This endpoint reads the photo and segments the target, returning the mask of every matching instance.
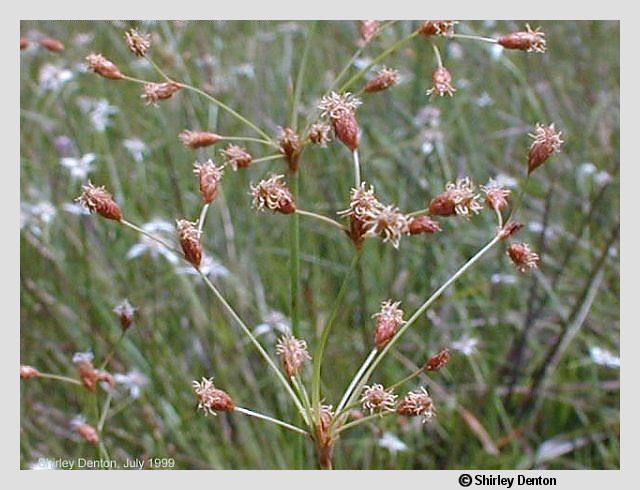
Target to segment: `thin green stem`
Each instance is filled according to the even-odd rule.
[[[221,140],[226,141],[243,141],[259,143],[273,147],[273,142],[263,139],[250,137],[236,136],[221,136]]]
[[[240,407],[236,407],[235,411],[246,415],[270,422],[298,433],[308,436],[309,434],[306,430],[283,421],[248,409]]]
[[[120,335],[115,343],[112,347],[108,354],[105,358],[103,362],[100,366],[100,369],[103,370],[105,369],[112,359],[118,347],[124,338],[125,334],[126,334],[126,330],[122,330],[121,334]]]
[[[203,206],[197,222],[198,224],[198,231],[200,235],[202,233],[207,214],[210,204],[206,202]]]
[[[505,224],[509,222],[516,212],[522,203],[527,190],[528,185],[530,178],[530,174],[528,173],[522,186],[519,195],[509,213],[504,221]]]
[[[347,231],[346,227],[334,220],[328,217],[312,212],[299,209],[296,209],[296,214],[313,218],[315,219],[331,225],[340,229],[343,231]]]
[[[395,389],[421,374],[424,370],[425,369],[421,368],[419,369],[414,371],[407,376],[398,381],[392,385],[387,388],[390,390]]]
[[[387,415],[388,415],[394,412],[382,412],[380,413],[375,413],[353,421],[345,424],[338,428],[334,433],[336,435],[344,431],[366,422],[370,421],[373,419],[380,419]]]
[[[300,336],[300,263],[300,245],[299,222],[299,213],[294,213],[291,219],[290,226],[290,287],[291,300],[290,305],[290,312],[293,336]],[[299,172],[295,172],[292,176],[291,181],[291,191],[295,200],[297,200],[299,191]]]
[[[107,417],[111,402],[112,398],[112,394],[109,392],[106,397],[100,416],[97,426],[98,433],[102,433]]]
[[[291,125],[294,130],[297,130],[298,118],[298,111],[299,103],[301,98],[303,83],[307,65],[309,53],[316,27],[316,21],[311,23],[307,37],[295,84],[294,95],[291,112]]]
[[[378,352],[377,348],[373,348],[355,375],[352,379],[343,396],[336,410],[337,417],[341,412],[347,408],[347,404],[352,396],[353,391],[355,387],[363,375],[365,371],[373,361]]]
[[[150,57],[145,55],[144,57],[153,67],[167,82],[172,82],[173,80],[155,63]]]
[[[358,189],[360,188],[361,176],[361,171],[359,158],[359,154],[357,149],[356,148],[353,152],[354,172],[355,188]]]
[[[268,161],[280,159],[284,157],[282,154],[274,154],[276,155],[271,155],[264,157],[258,158],[252,161],[253,164]]]
[[[154,241],[165,247],[167,249],[175,253],[182,258],[183,254],[180,251],[168,244],[158,237],[150,233],[128,221],[123,218],[120,223],[132,229]]]
[[[291,377],[291,382],[295,389],[298,396],[301,400],[303,404],[305,411],[301,414],[305,422],[308,426],[312,426],[312,410],[310,402],[302,381],[294,376]]]
[[[135,83],[147,85],[148,84],[153,84],[154,82],[136,78],[130,76],[124,75],[124,80],[130,81]]]
[[[480,36],[475,35],[457,34],[458,33],[451,35],[450,38],[465,39],[480,41],[496,44],[498,41],[497,39]]]
[[[432,47],[434,51],[437,61],[439,69],[443,67],[443,63],[440,51],[438,47],[435,42],[432,41]]]
[[[423,209],[411,212],[406,215],[408,217],[414,217],[430,213],[428,208],[424,208],[426,209]]]
[[[39,377],[42,378],[56,380],[65,382],[77,385],[82,386],[82,383],[78,380],[68,377],[62,375],[58,375],[49,373],[44,373],[40,372]]]

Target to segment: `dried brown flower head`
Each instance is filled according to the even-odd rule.
[[[236,406],[231,397],[224,391],[216,388],[213,382],[213,378],[206,379],[204,376],[200,382],[193,380],[192,386],[198,401],[198,408],[204,411],[205,415],[211,414],[215,416],[217,412],[231,412],[235,410]]]
[[[488,206],[496,211],[501,211],[507,207],[508,203],[508,197],[510,193],[510,190],[505,188],[494,180],[492,178],[486,186],[481,186],[481,190],[486,194],[485,201]]]
[[[36,378],[40,376],[40,372],[35,368],[29,365],[20,365],[20,379],[29,379]]]
[[[559,152],[561,147],[564,142],[561,138],[561,132],[555,129],[554,124],[547,126],[537,123],[534,133],[529,135],[534,140],[529,150],[528,159],[528,173],[530,174],[547,160],[554,152]]]
[[[498,44],[505,48],[525,51],[529,52],[544,53],[546,50],[546,44],[545,33],[540,31],[540,27],[533,30],[527,23],[525,31],[515,32],[502,36],[497,40]]]
[[[305,340],[297,339],[290,335],[284,335],[278,341],[276,347],[276,352],[281,358],[285,371],[289,377],[295,376],[303,366],[306,360],[310,360],[311,358],[307,350],[307,344]]]
[[[507,251],[507,254],[520,272],[526,273],[538,267],[540,259],[538,255],[532,251],[529,245],[525,243],[512,243]]]
[[[399,402],[397,410],[398,414],[406,416],[421,416],[423,423],[429,422],[434,417],[434,408],[432,400],[424,386],[418,390],[410,392]]]
[[[514,235],[524,228],[524,224],[516,221],[509,221],[503,228],[499,230],[498,234],[500,239],[504,240]]]
[[[318,122],[313,124],[312,124],[309,130],[308,137],[311,142],[320,146],[321,147],[326,147],[327,143],[331,141],[330,133],[332,127],[324,123]]]
[[[427,360],[427,361],[423,367],[424,370],[429,371],[435,371],[439,370],[445,366],[449,362],[450,358],[450,354],[449,349],[445,348],[436,354]]]
[[[385,242],[391,242],[394,248],[398,248],[400,240],[403,234],[408,234],[409,230],[408,224],[409,220],[404,214],[399,211],[397,207],[390,205],[383,207],[369,220],[365,222],[364,229],[368,235],[378,236]]]
[[[131,29],[125,33],[125,38],[128,46],[131,52],[135,55],[140,57],[145,56],[146,52],[150,49],[151,45],[151,34],[144,34],[139,32],[135,29]]]
[[[194,173],[198,176],[199,182],[199,186],[204,202],[209,204],[214,201],[218,193],[220,182],[223,176],[224,171],[223,167],[217,167],[213,161],[210,159],[203,163],[196,162],[194,165]]]
[[[81,382],[87,389],[93,393],[95,393],[99,382],[105,382],[112,387],[115,386],[115,381],[111,374],[103,370],[99,370],[94,367],[92,363],[93,357],[92,353],[76,353],[73,357],[73,361],[76,366]]]
[[[414,235],[425,233],[431,234],[436,233],[441,231],[442,229],[439,222],[428,216],[420,216],[415,218],[411,218],[408,226],[409,234]]]
[[[251,194],[253,198],[253,205],[257,210],[267,209],[285,214],[289,214],[295,212],[296,208],[293,195],[287,186],[284,180],[284,175],[273,175],[266,180],[262,180],[256,185],[251,185]]]
[[[20,50],[24,50],[28,48],[30,44],[30,42],[28,38],[20,36]]]
[[[221,154],[227,164],[229,164],[235,172],[239,168],[246,168],[250,166],[253,160],[253,156],[243,148],[237,145],[229,144],[226,149],[222,150]]]
[[[376,319],[375,340],[375,346],[379,349],[385,346],[393,337],[397,332],[401,325],[405,323],[403,319],[404,312],[399,308],[400,302],[393,302],[392,300],[388,300],[381,303],[380,311],[374,314],[372,318]]]
[[[148,83],[144,85],[144,90],[141,98],[145,99],[147,105],[153,104],[156,105],[161,100],[165,100],[170,98],[184,86],[176,81],[169,81],[171,82],[155,83]]]
[[[449,37],[454,34],[454,27],[459,22],[450,20],[426,20],[419,29],[419,33],[424,36],[436,36]]]
[[[135,313],[137,309],[131,305],[127,298],[125,299],[115,307],[112,311],[119,317],[122,329],[125,331],[129,329],[133,323]]]
[[[302,148],[298,134],[291,128],[281,128],[279,141],[280,151],[285,157],[291,171],[294,172],[298,170],[298,162]]]
[[[363,46],[369,43],[376,35],[380,27],[380,21],[374,20],[361,20],[359,28],[361,39],[361,45]]]
[[[110,193],[102,186],[96,187],[89,180],[88,184],[82,187],[82,194],[74,200],[80,203],[91,211],[97,213],[105,218],[118,221],[122,220],[123,216],[122,212]]]
[[[201,232],[198,228],[196,223],[191,222],[185,219],[181,219],[177,221],[177,227],[180,244],[184,253],[185,259],[197,268],[200,266],[202,258],[202,247],[200,242]]]
[[[323,97],[318,107],[323,111],[322,116],[328,116],[332,123],[336,137],[348,147],[352,152],[358,148],[360,139],[360,132],[357,120],[354,112],[361,103],[359,99],[348,92],[342,95],[332,92],[330,95]]]
[[[364,386],[363,393],[360,401],[361,401],[363,408],[371,413],[376,412],[391,412],[395,410],[397,395],[394,395],[392,389],[385,390],[382,384],[375,384],[370,386]]]
[[[64,44],[59,40],[54,38],[48,37],[43,38],[38,41],[40,45],[49,51],[58,53],[64,50]]]
[[[382,67],[373,78],[366,83],[363,90],[370,93],[375,92],[383,91],[395,85],[398,81],[398,71],[394,69]]]
[[[439,67],[433,72],[432,79],[433,87],[426,91],[426,95],[430,96],[433,94],[440,96],[449,95],[451,97],[456,90],[451,84],[452,80],[452,76],[450,72],[444,67]]]
[[[94,427],[85,422],[83,418],[78,417],[71,420],[71,426],[76,433],[80,435],[83,439],[92,444],[96,444],[99,443],[100,439],[98,432]]]
[[[373,186],[367,187],[366,183],[362,182],[358,188],[352,188],[350,194],[350,201],[349,206],[346,210],[338,212],[338,215],[347,216],[350,218],[350,223],[349,236],[357,247],[360,247],[364,239],[367,230],[367,226],[377,215],[384,207],[375,196]]]
[[[451,182],[446,185],[445,191],[434,198],[429,205],[429,211],[432,215],[443,216],[450,216],[454,215],[467,217],[473,214],[478,214],[482,207],[480,199],[480,195],[475,193],[475,188],[473,183],[469,177],[456,180],[456,183]]]
[[[222,137],[214,133],[205,131],[198,131],[184,130],[179,134],[179,139],[183,145],[193,149],[210,146],[220,141]]]
[[[98,74],[108,79],[115,80],[120,80],[125,78],[116,65],[101,54],[91,53],[86,58],[88,68]]]

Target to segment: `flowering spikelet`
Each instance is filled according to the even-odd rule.
[[[436,36],[449,37],[453,35],[455,25],[459,22],[450,20],[426,20],[419,29],[419,33],[424,36]]]
[[[321,147],[326,147],[328,142],[332,139],[330,137],[331,127],[324,123],[318,122],[313,124],[312,124],[309,130],[308,137],[311,142],[320,146]]]
[[[364,229],[368,235],[375,235],[381,238],[385,242],[391,242],[394,248],[398,248],[401,237],[409,232],[409,226],[408,228],[409,219],[394,206],[385,206],[376,213],[374,217],[365,223]]]
[[[375,37],[378,32],[380,25],[380,21],[374,20],[361,20],[359,28],[361,39],[361,45],[363,46],[367,44]]]
[[[375,346],[379,349],[385,346],[393,337],[397,332],[401,325],[405,323],[403,319],[404,312],[399,308],[400,302],[393,302],[392,300],[388,300],[381,303],[381,307],[380,311],[374,314],[372,318],[376,319],[375,340]]]
[[[71,426],[75,432],[88,442],[93,444],[97,444],[100,440],[99,435],[96,429],[92,426],[85,422],[84,418],[80,417],[75,417],[71,422]]]
[[[367,187],[366,183],[362,182],[358,188],[352,188],[350,194],[350,201],[349,206],[346,210],[338,212],[338,215],[346,216],[350,217],[350,224],[349,235],[356,247],[360,247],[365,237],[367,224],[371,222],[384,207],[375,196],[373,186]]]
[[[179,135],[179,139],[183,145],[193,149],[210,146],[220,141],[222,137],[212,132],[183,130]]]
[[[394,69],[382,67],[373,78],[366,83],[363,90],[368,93],[383,91],[395,85],[398,81],[398,71]]]
[[[310,355],[308,354],[306,341],[299,339],[297,339],[290,335],[284,335],[278,341],[276,347],[276,352],[281,358],[285,371],[289,377],[295,376],[300,370],[306,361],[311,359]]]
[[[492,179],[491,179],[486,186],[481,186],[481,190],[486,194],[485,201],[488,206],[496,211],[501,211],[507,207],[508,203],[508,197],[511,191],[505,188]]]
[[[251,185],[251,194],[253,198],[253,205],[257,210],[267,209],[285,214],[290,214],[295,212],[296,208],[293,196],[286,184],[284,180],[284,175],[273,175],[266,180],[262,180],[256,185]]]
[[[298,170],[298,162],[302,148],[298,134],[291,128],[281,128],[279,141],[280,151],[285,157],[291,171],[294,172]]]
[[[371,413],[376,412],[384,412],[386,411],[391,412],[395,410],[395,407],[397,396],[393,394],[393,389],[385,390],[382,384],[375,384],[370,386],[366,385],[363,390],[361,401],[363,408]]]
[[[228,394],[222,390],[216,388],[213,382],[213,378],[206,379],[204,376],[200,382],[193,380],[192,385],[193,389],[198,400],[198,408],[204,411],[205,415],[216,415],[216,412],[230,412],[234,411],[236,407],[234,402]]]
[[[439,222],[428,216],[420,216],[415,218],[411,218],[408,226],[409,234],[414,235],[425,233],[431,234],[436,233],[441,231],[442,229]]]
[[[530,249],[529,245],[525,243],[512,243],[507,251],[507,254],[520,272],[526,273],[538,267],[540,259],[538,255]]]
[[[456,183],[451,182],[446,185],[445,191],[434,198],[429,205],[429,211],[432,215],[443,216],[450,216],[455,215],[467,217],[473,214],[478,214],[482,207],[480,200],[480,195],[474,192],[474,185],[469,177],[456,180]]]
[[[122,212],[110,193],[102,186],[96,187],[89,180],[88,184],[82,187],[82,195],[75,199],[75,201],[80,203],[91,211],[97,213],[105,218],[118,221],[122,220],[123,216]]]
[[[544,53],[546,50],[546,44],[545,33],[538,28],[534,30],[526,23],[526,31],[515,32],[502,36],[497,40],[498,44],[505,48],[525,51],[529,52]]]
[[[528,134],[534,140],[529,150],[528,159],[528,173],[531,174],[534,170],[540,166],[555,152],[559,152],[561,147],[564,142],[561,138],[561,132],[556,130],[553,123],[547,126],[537,123],[533,134]]]
[[[342,95],[332,92],[330,95],[323,97],[318,107],[323,111],[322,116],[328,116],[332,123],[336,137],[341,141],[352,151],[358,149],[360,138],[360,132],[355,113],[355,111],[361,103],[359,99],[348,92]]]
[[[58,53],[64,50],[64,44],[59,40],[54,38],[46,37],[39,40],[39,44],[43,47],[49,51]]]
[[[137,309],[131,305],[132,304],[126,298],[112,310],[119,317],[122,329],[125,331],[129,329],[133,323],[135,313]]]
[[[222,150],[221,154],[227,164],[231,165],[231,166],[236,172],[238,168],[245,168],[249,167],[253,160],[253,156],[243,148],[237,145],[229,144],[226,149]]]
[[[107,382],[111,387],[115,386],[114,378],[108,372],[95,369],[92,363],[93,357],[92,353],[76,353],[73,357],[73,361],[76,366],[82,384],[91,392],[95,393],[99,382]]]
[[[210,159],[203,163],[196,162],[194,165],[194,173],[198,176],[199,182],[199,186],[204,202],[208,204],[214,201],[218,193],[220,181],[221,181],[224,171],[222,167],[217,167],[213,161]]]
[[[424,370],[429,371],[435,371],[439,370],[445,366],[449,362],[450,356],[449,349],[445,348],[439,352],[427,360],[427,361],[423,367]]]
[[[451,97],[456,90],[451,84],[452,80],[452,76],[450,72],[444,67],[438,67],[433,73],[432,77],[432,81],[433,85],[425,94],[429,96],[433,94],[440,96],[449,95]]]
[[[125,38],[128,46],[131,52],[135,55],[140,57],[144,56],[151,46],[151,38],[150,34],[144,34],[139,32],[135,29],[131,29],[125,33]]]
[[[27,365],[20,365],[20,379],[29,379],[36,378],[40,376],[40,372],[35,368],[31,366]]]
[[[524,224],[516,221],[509,221],[503,228],[499,230],[498,234],[500,239],[504,240],[514,235],[524,228]]]
[[[91,53],[85,58],[89,69],[102,76],[108,79],[115,80],[120,80],[125,78],[116,65],[101,54]]]
[[[158,101],[165,100],[170,98],[184,86],[178,82],[170,81],[171,82],[155,83],[148,83],[144,85],[144,90],[141,98],[145,99],[147,105],[153,104],[157,105]]]
[[[185,259],[197,268],[199,267],[202,259],[202,247],[200,241],[201,235],[201,231],[197,229],[197,224],[184,219],[177,220],[177,227],[180,244],[184,253]]]
[[[423,423],[429,422],[433,417],[434,413],[434,409],[432,400],[426,389],[423,387],[419,390],[410,392],[398,403],[397,413],[406,416],[421,416]]]

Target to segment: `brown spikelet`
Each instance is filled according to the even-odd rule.
[[[497,40],[498,44],[507,49],[521,50],[529,52],[544,53],[546,50],[546,41],[544,32],[540,32],[539,28],[533,30],[527,23],[525,31],[515,32],[502,36]]]
[[[29,39],[21,36],[20,39],[20,50],[23,50],[29,47],[30,43]]]
[[[139,32],[135,29],[131,29],[125,33],[125,38],[128,46],[131,52],[135,55],[140,57],[144,56],[151,46],[151,36],[148,34],[144,34]]]
[[[501,211],[508,206],[508,197],[510,194],[510,190],[505,188],[492,179],[486,186],[481,186],[481,190],[486,194],[485,201],[489,208],[493,209],[496,211]]]
[[[197,131],[185,130],[179,134],[179,138],[183,145],[193,149],[205,147],[213,145],[220,141],[222,137],[215,133],[204,131]]]
[[[177,221],[177,226],[180,244],[184,253],[185,259],[197,268],[200,266],[202,258],[202,247],[200,242],[201,234],[195,223],[183,219]]]
[[[335,415],[331,405],[321,405],[319,417],[316,428],[316,438],[319,460],[321,469],[328,470],[332,470],[332,463],[333,449],[336,437],[331,429]]]
[[[305,362],[311,359],[308,353],[306,341],[299,339],[297,339],[290,335],[285,335],[278,340],[276,347],[276,352],[280,357],[288,377],[294,377],[302,368]]]
[[[355,151],[359,147],[360,139],[360,132],[357,120],[355,115],[353,112],[349,112],[333,120],[334,131],[337,138],[348,147],[351,151]]]
[[[321,115],[329,117],[332,123],[336,137],[348,147],[352,152],[358,148],[360,139],[360,132],[355,113],[356,108],[361,104],[361,100],[349,93],[340,94],[333,92],[322,99],[318,107],[323,111]]]
[[[291,172],[296,172],[298,168],[298,163],[302,148],[298,134],[291,128],[282,128],[279,142],[280,146],[280,151],[285,157]]]
[[[85,58],[89,69],[105,78],[113,80],[120,80],[125,78],[116,65],[101,54],[91,53]]]
[[[326,147],[328,142],[331,140],[330,136],[331,128],[328,124],[318,122],[311,125],[308,135],[308,139],[313,143],[318,145],[321,147]]]
[[[261,180],[258,184],[250,186],[250,192],[253,198],[252,204],[256,209],[261,210],[267,209],[284,214],[290,214],[296,212],[296,207],[293,195],[284,180],[284,175],[273,175],[266,179]]]
[[[79,376],[82,383],[87,389],[93,393],[95,393],[99,382],[105,382],[112,386],[116,385],[114,379],[108,372],[96,369],[92,363],[91,358],[83,354],[77,354],[74,357],[74,361]]]
[[[374,20],[364,20],[360,22],[359,28],[361,39],[361,46],[364,46],[370,42],[376,35],[380,27],[380,21]]]
[[[92,444],[98,444],[100,440],[99,434],[96,429],[92,426],[82,421],[76,421],[72,423],[72,427],[83,439]]]
[[[526,273],[538,267],[540,259],[538,255],[530,249],[529,245],[525,243],[514,243],[507,249],[507,254],[520,272]]]
[[[445,348],[439,352],[427,360],[427,361],[423,367],[424,370],[429,371],[436,371],[442,369],[449,362],[450,358],[450,354],[449,349]]]
[[[432,79],[433,87],[426,91],[426,95],[430,95],[434,94],[440,96],[449,95],[451,97],[456,90],[452,85],[452,76],[446,67],[439,67],[433,72]]]
[[[122,220],[123,216],[122,212],[110,193],[102,186],[96,187],[90,181],[88,184],[82,187],[82,195],[75,199],[91,211],[97,213],[105,218],[118,221]]]
[[[438,36],[449,37],[454,34],[454,28],[458,21],[444,20],[428,20],[423,23],[418,32],[424,36]]]
[[[155,83],[149,83],[144,85],[144,91],[141,97],[145,100],[147,104],[157,104],[158,101],[162,100],[166,100],[170,98],[184,86],[176,81],[169,81],[171,82]]]
[[[201,381],[193,381],[192,385],[198,401],[198,408],[204,411],[205,415],[216,415],[216,412],[231,412],[235,410],[236,406],[232,398],[226,392],[215,387],[213,382],[213,378],[208,378],[203,377]]]
[[[382,302],[380,311],[373,315],[373,318],[376,319],[375,340],[375,346],[379,349],[385,346],[395,335],[400,327],[404,323],[403,316],[403,311],[399,308],[400,302],[393,302],[392,300],[389,300]]]
[[[429,422],[433,417],[435,411],[432,400],[426,389],[423,386],[421,389],[414,391],[408,393],[399,403],[396,410],[398,414],[411,417],[417,416],[421,416],[423,423]]]
[[[453,215],[465,217],[469,217],[473,214],[478,214],[482,207],[479,195],[475,193],[475,186],[468,176],[453,182],[448,183],[444,192],[433,198],[429,205],[428,209],[430,214],[444,217]]]
[[[221,154],[227,164],[229,164],[235,171],[239,168],[246,168],[250,166],[253,160],[252,155],[243,148],[237,145],[229,144],[226,149],[222,150]]]
[[[20,379],[29,379],[36,378],[40,376],[40,372],[35,368],[31,366],[27,365],[21,365],[20,368]]]
[[[529,135],[534,140],[529,150],[528,157],[528,173],[530,174],[544,163],[554,152],[559,152],[561,147],[564,142],[561,138],[561,132],[555,129],[554,124],[547,126],[538,123],[535,128],[535,132]]]
[[[421,216],[412,219],[409,223],[409,234],[414,235],[426,233],[431,234],[436,233],[441,231],[442,229],[439,222],[428,216]]]
[[[503,228],[499,230],[498,234],[501,240],[504,240],[511,237],[517,233],[524,228],[524,224],[516,221],[509,221]]]
[[[125,299],[115,307],[113,311],[119,318],[123,332],[129,329],[133,323],[135,313],[137,308],[133,307],[127,299]]]
[[[398,74],[397,70],[392,69],[383,67],[373,78],[366,83],[363,89],[366,92],[371,93],[376,92],[383,91],[395,85],[398,81]]]
[[[199,177],[199,188],[205,203],[211,203],[217,197],[220,182],[224,172],[222,167],[217,167],[213,161],[210,159],[203,163],[195,163],[194,168],[194,173]]]
[[[65,47],[63,43],[59,40],[54,38],[46,37],[39,40],[39,44],[43,47],[49,51],[57,53],[63,51]]]

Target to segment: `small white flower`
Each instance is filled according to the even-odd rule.
[[[479,339],[467,336],[464,336],[457,341],[451,343],[451,348],[463,353],[468,356],[469,356],[475,353],[478,344],[478,340]]]
[[[94,357],[93,353],[91,351],[88,351],[84,352],[77,352],[73,354],[72,361],[75,365],[76,364],[87,362],[91,363],[93,361]]]
[[[592,361],[596,364],[604,366],[609,368],[620,369],[620,358],[614,354],[609,351],[599,347],[595,346],[591,346],[589,349],[589,353]]]
[[[62,166],[68,169],[73,179],[81,181],[86,181],[89,173],[93,171],[93,167],[92,163],[96,160],[96,155],[93,153],[88,153],[79,158],[67,157],[61,158],[60,162]]]
[[[41,236],[44,228],[46,228],[53,220],[57,213],[56,209],[49,201],[41,201],[40,203],[34,204],[23,202],[20,207],[20,228],[22,229],[26,227],[36,236]]]
[[[489,106],[493,104],[493,99],[487,92],[483,92],[475,101],[475,104],[479,107],[483,108]]]
[[[388,450],[394,455],[399,452],[405,452],[408,448],[408,446],[396,436],[389,432],[385,432],[382,437],[378,441],[379,446]]]
[[[500,173],[494,179],[497,185],[508,188],[512,189],[517,187],[518,183],[517,179],[505,174]]]
[[[155,241],[143,235],[142,235],[139,241],[130,248],[125,257],[130,260],[144,255],[149,253],[155,260],[161,255],[172,264],[176,265],[180,262],[177,256]],[[165,241],[174,241],[175,228],[172,223],[162,220],[153,220],[142,225],[142,229],[147,232],[156,235],[161,235]]]
[[[254,335],[257,336],[268,334],[287,334],[291,333],[290,320],[282,313],[276,310],[272,310],[263,317],[263,322],[256,326],[253,331]]]
[[[502,55],[504,50],[504,48],[500,45],[496,43],[492,45],[490,49],[491,55],[491,57],[495,60],[499,59]]]
[[[73,78],[73,72],[67,69],[63,69],[49,63],[46,63],[41,67],[38,80],[39,82],[39,89],[42,91],[58,91],[65,83]]]
[[[137,138],[132,138],[128,139],[124,139],[122,143],[126,150],[130,153],[132,157],[137,163],[141,163],[144,159],[144,158],[148,153],[149,149],[144,142]]]
[[[490,280],[492,284],[514,284],[518,282],[517,276],[511,274],[495,273],[491,276]]]
[[[182,274],[197,275],[200,273],[213,278],[219,278],[229,276],[229,270],[223,265],[208,254],[203,257],[199,268],[199,272],[191,266],[178,267],[177,271]]]
[[[97,132],[104,132],[107,127],[111,125],[110,117],[119,112],[117,107],[110,105],[107,99],[104,98],[98,99],[87,97],[79,97],[77,103],[80,108],[89,118],[92,125]]]
[[[131,398],[136,399],[140,397],[142,389],[148,382],[148,378],[136,369],[134,369],[125,374],[118,373],[113,376],[116,383],[123,386],[129,390],[129,394]]]
[[[73,202],[69,202],[71,203],[66,203],[62,204],[62,208],[64,211],[74,215],[90,215],[91,213],[89,209],[79,203]]]

